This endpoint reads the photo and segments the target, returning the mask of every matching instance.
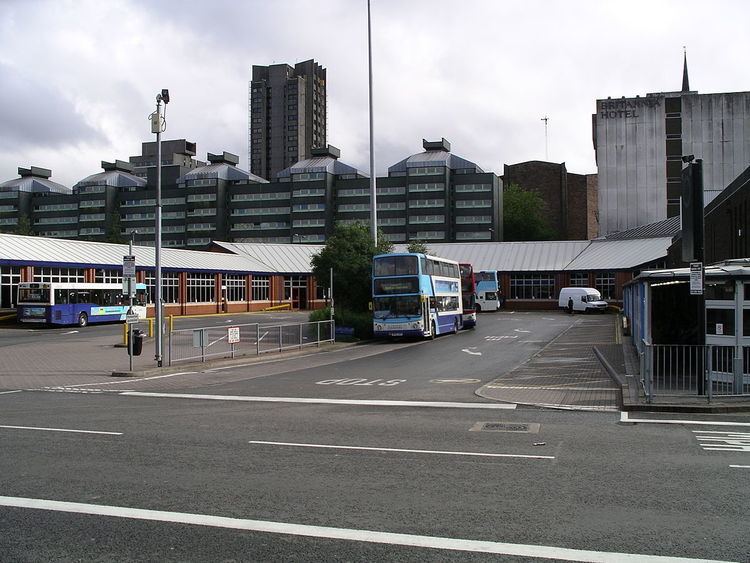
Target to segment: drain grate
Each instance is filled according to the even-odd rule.
[[[469,430],[474,431],[499,432],[532,433],[538,433],[540,428],[540,423],[525,423],[493,422],[478,422]]]

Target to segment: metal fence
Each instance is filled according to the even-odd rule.
[[[170,331],[168,341],[168,365],[183,361],[205,361],[210,359],[227,358],[256,355],[272,352],[280,352],[291,349],[300,349],[306,346],[320,346],[321,342],[335,342],[335,326],[333,320],[277,325],[255,323],[216,327],[205,327],[174,330]]]
[[[710,401],[713,396],[731,396],[750,395],[750,347],[706,345],[654,345],[644,343],[643,351],[640,355],[642,384],[646,396],[649,401],[658,396],[698,396],[705,397]]]

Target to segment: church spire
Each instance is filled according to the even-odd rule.
[[[690,92],[688,73],[687,61],[686,54],[686,49],[683,45],[684,55],[683,75],[682,80],[682,92]]]

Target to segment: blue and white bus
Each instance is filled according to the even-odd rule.
[[[17,320],[22,323],[34,323],[54,325],[76,325],[83,327],[90,323],[103,322],[124,321],[129,308],[129,299],[123,292],[123,286],[119,284],[104,283],[52,282],[21,282],[18,287]],[[137,284],[133,312],[141,318],[146,318],[145,294],[146,284]]]
[[[373,330],[376,337],[420,336],[433,338],[439,334],[456,332],[463,327],[460,268],[457,262],[428,255],[413,253],[394,253],[374,256],[372,278],[373,312]]]

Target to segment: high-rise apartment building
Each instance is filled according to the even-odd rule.
[[[681,91],[649,94],[632,98],[610,98],[597,100],[597,113],[593,115],[593,138],[598,171],[599,195],[599,222],[601,235],[623,231],[680,214],[682,156],[692,155],[703,160],[704,202],[707,206],[720,192],[750,164],[750,92],[701,94],[690,90],[685,60]]]
[[[309,158],[314,147],[326,147],[327,108],[326,103],[326,69],[311,59],[297,64],[293,67],[287,64],[278,64],[267,66],[253,65],[249,92],[248,133],[248,158],[250,172],[274,182],[277,173],[299,161]]]

